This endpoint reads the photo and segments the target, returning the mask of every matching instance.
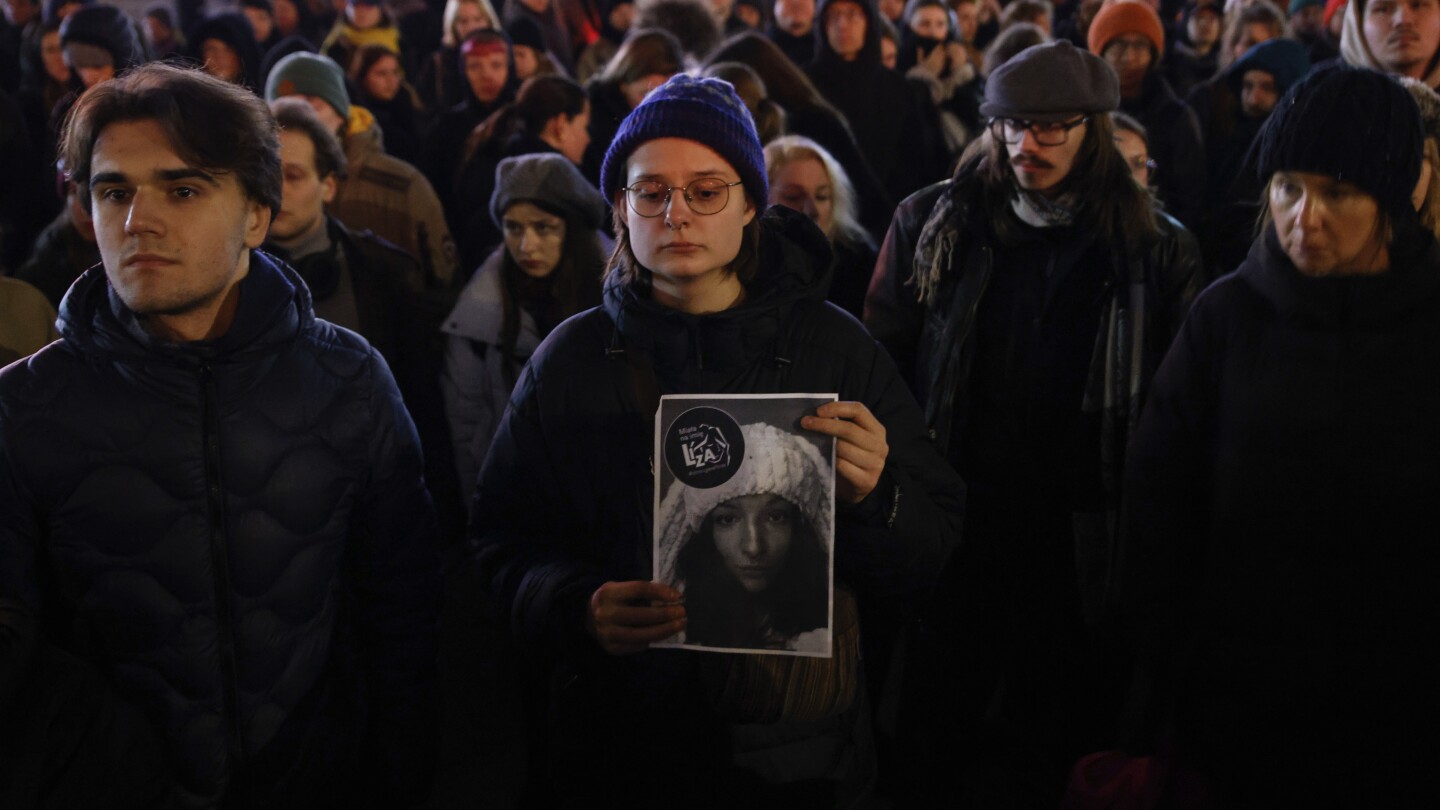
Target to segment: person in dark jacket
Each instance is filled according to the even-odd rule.
[[[1308,72],[1310,66],[1304,46],[1293,39],[1271,39],[1253,47],[1227,69],[1226,80],[1239,105],[1232,115],[1225,115],[1227,108],[1218,109],[1206,122],[1205,140],[1210,176],[1207,185],[1205,212],[1197,232],[1205,259],[1208,276],[1212,279],[1234,270],[1245,257],[1255,236],[1259,211],[1257,200],[1262,196],[1263,184],[1254,174],[1252,147],[1262,127],[1282,95]]]
[[[925,115],[929,105],[921,95],[923,91],[880,63],[880,31],[874,21],[876,14],[872,0],[824,0],[818,5],[815,60],[803,69],[820,94],[843,114],[861,149],[876,172],[892,200],[900,199],[944,175],[946,164],[937,121]]]
[[[866,305],[866,325],[896,359],[926,411],[928,427],[970,488],[964,541],[912,632],[898,735],[901,759],[914,769],[903,782],[915,807],[962,799],[983,807],[1055,807],[1071,761],[1100,744],[1108,707],[1094,641],[1119,502],[1118,477],[1129,430],[1138,416],[1148,384],[1199,283],[1200,260],[1193,238],[1156,209],[1152,196],[1136,183],[1116,147],[1109,114],[1120,102],[1115,74],[1100,58],[1061,41],[1029,48],[997,69],[988,80],[983,112],[992,124],[953,180],[924,190],[902,203],[883,246]]]
[[[1177,96],[1160,69],[1160,62],[1165,50],[1164,31],[1157,13],[1147,4],[1138,0],[1122,0],[1106,4],[1095,17],[1088,30],[1088,47],[1092,53],[1104,57],[1119,77],[1121,97],[1120,109],[1136,118],[1149,132],[1150,152],[1157,164],[1154,179],[1159,198],[1174,217],[1192,229],[1198,225],[1207,181],[1204,146],[1196,114]]]
[[[1219,64],[1220,36],[1224,18],[1223,10],[1217,0],[1192,0],[1185,4],[1180,28],[1185,33],[1182,41],[1172,42],[1163,61],[1167,77],[1178,97],[1187,98],[1195,86],[1210,79],[1216,74]]]
[[[76,90],[88,88],[108,79],[129,68],[149,60],[148,49],[136,25],[125,12],[113,6],[87,5],[73,11],[61,24],[60,35],[66,59],[77,81]],[[67,109],[70,102],[62,100],[61,104]]]
[[[810,138],[830,152],[842,166],[855,186],[859,220],[876,241],[883,235],[894,209],[894,198],[888,193],[842,114],[823,97],[800,68],[790,62],[773,42],[752,32],[739,35],[728,40],[712,55],[710,65],[736,61],[752,68],[764,83],[768,97],[781,106],[785,114],[787,132]]]
[[[856,205],[854,188],[843,168],[822,146],[803,136],[783,136],[765,145],[766,164],[771,193],[771,204],[786,206],[802,212],[813,220],[830,242],[834,257],[831,283],[827,298],[859,319],[863,313],[864,300],[875,268],[877,247],[855,217]]]
[[[354,62],[348,69],[348,77],[356,90],[352,103],[369,110],[375,117],[376,124],[383,134],[383,145],[386,153],[413,165],[421,164],[423,127],[425,120],[425,112],[414,89],[405,78],[399,54],[382,45],[366,45],[357,50]]]
[[[586,84],[586,91],[590,99],[590,141],[582,165],[582,171],[598,188],[603,158],[621,123],[648,93],[685,67],[685,57],[680,42],[669,32],[657,29],[640,30],[633,30],[601,73]]]
[[[766,27],[765,34],[797,67],[802,67],[814,60],[816,37],[813,31],[816,7],[815,0],[775,0],[773,11],[774,17],[771,23]]]
[[[1126,477],[1129,529],[1119,581],[1121,614],[1134,642],[1150,699],[1137,703],[1135,753],[1166,751],[1166,766],[1214,807],[1428,806],[1440,798],[1430,765],[1440,748],[1437,658],[1421,643],[1440,619],[1435,581],[1440,571],[1434,528],[1440,523],[1440,426],[1434,418],[1440,396],[1440,245],[1419,223],[1411,198],[1421,174],[1423,133],[1414,102],[1390,77],[1334,64],[1315,71],[1283,97],[1260,136],[1258,174],[1266,183],[1267,224],[1242,266],[1200,295],[1158,372],[1132,446]]]
[[[246,87],[259,96],[261,89],[261,64],[263,51],[259,47],[249,21],[245,15],[233,12],[209,16],[187,34],[191,58],[208,72],[220,79]]]
[[[504,158],[546,153],[559,154],[579,166],[590,143],[590,104],[585,90],[564,76],[536,76],[522,85],[515,101],[496,113],[471,137],[475,144],[466,158],[456,182],[456,198],[463,224],[459,247],[463,264],[468,272],[477,267],[502,240],[498,219],[491,215],[489,203],[496,186],[496,168]]]
[[[426,107],[432,110],[449,109],[464,99],[465,74],[460,65],[459,48],[469,34],[481,28],[500,30],[499,18],[487,0],[446,0],[442,18],[443,27],[440,46],[426,58],[416,80],[416,86]]]
[[[37,236],[31,255],[14,273],[16,277],[31,284],[41,291],[54,307],[58,308],[67,290],[80,275],[100,261],[93,225],[89,213],[78,198],[74,183],[66,183],[67,194],[62,212]]]
[[[640,806],[773,806],[780,802],[849,806],[865,796],[873,776],[863,688],[850,707],[811,723],[731,724],[708,701],[701,676],[716,662],[690,650],[646,650],[686,625],[679,592],[653,581],[650,449],[659,394],[837,392],[840,400],[803,419],[800,428],[838,438],[834,571],[856,591],[863,619],[866,604],[881,607],[925,589],[958,536],[963,487],[925,435],[919,412],[886,354],[853,319],[823,301],[829,252],[823,234],[802,214],[778,207],[761,214],[768,192],[761,146],[743,103],[723,81],[676,76],[649,96],[623,123],[604,161],[602,190],[611,202],[618,237],[602,306],[570,319],[545,338],[522,373],[481,472],[472,511],[471,540],[479,572],[502,618],[531,650],[555,667],[551,778],[564,804],[588,807],[597,795],[621,797]]]
[[[74,284],[60,308],[61,340],[0,374],[0,600],[31,618],[34,636],[94,666],[124,702],[139,710],[159,738],[178,783],[172,806],[411,806],[425,799],[433,760],[435,639],[440,575],[417,435],[385,362],[363,338],[314,317],[309,291],[295,271],[257,250],[280,203],[282,178],[273,118],[254,94],[192,69],[145,65],[85,93],[69,119],[62,152],[75,183],[88,190],[103,262]],[[31,664],[24,654],[4,657],[4,681]]]
[[[469,211],[461,211],[456,202],[456,181],[463,167],[467,144],[472,132],[488,118],[513,100],[519,85],[508,37],[501,31],[482,29],[471,33],[460,46],[460,68],[465,79],[465,100],[439,115],[428,137],[425,170],[445,209],[452,232],[459,232]]]

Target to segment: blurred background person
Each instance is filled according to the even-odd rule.
[[[1197,117],[1175,93],[1159,67],[1166,47],[1164,29],[1156,10],[1142,0],[1120,0],[1104,5],[1088,29],[1088,50],[1105,59],[1119,77],[1122,111],[1136,118],[1149,132],[1150,151],[1159,167],[1154,179],[1159,199],[1168,211],[1188,227],[1194,228],[1199,222],[1207,178],[1204,147]]]
[[[570,160],[558,154],[530,154],[500,161],[488,213],[505,238],[474,274],[442,327],[448,338],[443,387],[457,472],[467,502],[516,380],[527,359],[554,327],[573,314],[599,304],[605,254],[600,231],[607,209],[602,197]]]
[[[425,60],[416,85],[422,101],[431,111],[448,109],[461,102],[464,96],[464,72],[460,59],[459,48],[470,34],[479,29],[500,30],[499,18],[488,0],[447,0],[443,14],[443,30],[440,47]]]
[[[601,162],[622,121],[653,89],[684,69],[685,57],[679,41],[670,32],[654,29],[645,30],[635,29],[625,41],[601,73],[585,85],[591,103],[590,142],[582,166],[585,176],[598,187]]]
[[[208,73],[224,81],[243,86],[260,95],[261,53],[247,17],[239,13],[223,13],[205,18],[187,36],[191,58]]]
[[[772,140],[765,148],[765,161],[770,184],[770,204],[785,206],[800,211],[813,220],[830,242],[834,255],[831,280],[827,298],[859,319],[863,316],[864,299],[875,269],[877,246],[855,217],[854,189],[840,164],[819,145],[807,138],[791,135]]]
[[[372,112],[383,136],[383,145],[386,153],[414,165],[421,162],[425,111],[416,91],[406,80],[399,54],[382,45],[365,45],[357,51],[348,79],[356,91],[353,102]]]

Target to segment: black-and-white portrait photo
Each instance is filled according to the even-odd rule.
[[[664,397],[657,422],[655,556],[656,580],[682,591],[689,621],[685,631],[655,646],[830,656],[834,520],[834,474],[833,439],[800,430],[799,419],[835,397],[818,395],[747,396]]]

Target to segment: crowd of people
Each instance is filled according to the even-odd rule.
[[[1439,800],[1440,708],[1425,632],[1439,621],[1440,505],[1440,0],[858,0],[241,0],[237,3],[0,0],[0,808],[609,806],[1073,808],[1423,806]],[[793,425],[745,424],[744,440],[775,455],[657,515],[655,423],[663,394],[836,394]],[[704,646],[833,651],[808,664],[652,645],[679,637]],[[815,483],[832,440],[834,493]],[[651,559],[663,533],[676,558]]]

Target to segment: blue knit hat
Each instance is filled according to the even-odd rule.
[[[743,181],[745,192],[759,210],[763,210],[768,200],[768,184],[763,151],[752,117],[731,84],[722,80],[677,74],[652,92],[625,118],[605,155],[601,171],[601,189],[608,201],[613,201],[624,181],[627,159],[641,144],[660,138],[681,138],[695,141],[712,149],[728,161]]]

